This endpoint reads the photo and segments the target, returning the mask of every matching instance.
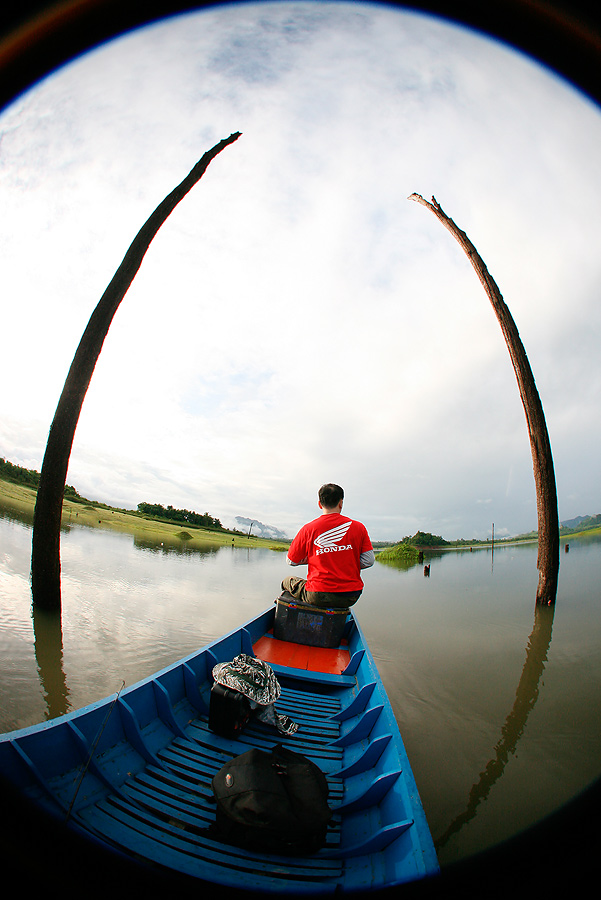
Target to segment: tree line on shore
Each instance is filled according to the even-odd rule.
[[[6,481],[23,485],[37,489],[40,479],[40,473],[33,469],[28,469],[12,463],[4,458],[0,457],[0,478]],[[78,498],[83,500],[74,487],[70,485],[65,485],[65,496],[73,499]]]
[[[173,522],[199,526],[200,527],[224,530],[221,521],[217,518],[212,516],[207,512],[200,514],[190,510],[184,509],[177,509],[170,505],[167,508],[160,504],[154,504],[146,502],[142,502],[138,504],[137,508],[140,513],[147,517],[163,519]]]
[[[148,517],[161,519],[176,523],[186,523],[190,525],[220,530],[225,530],[219,519],[212,516],[208,513],[201,514],[185,509],[176,509],[172,506],[165,507],[160,504],[154,504],[143,502],[138,504],[137,510],[140,514]],[[36,489],[39,485],[40,475],[38,471],[20,466],[0,457],[0,479]],[[111,507],[97,501],[93,501],[81,496],[73,486],[65,485],[64,497],[73,501],[107,509]]]

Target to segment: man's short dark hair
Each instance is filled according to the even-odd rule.
[[[332,483],[328,483],[321,486],[318,493],[319,501],[323,507],[330,509],[335,508],[344,497],[344,492],[341,486]]]

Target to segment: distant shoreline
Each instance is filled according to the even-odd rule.
[[[95,504],[78,502],[66,498],[63,503],[62,529],[74,526],[97,528],[131,534],[142,540],[160,545],[181,548],[202,549],[208,546],[252,547],[284,551],[290,543],[232,531],[216,531],[193,526],[170,523],[147,518],[135,513]],[[32,524],[37,489],[0,479],[0,508],[16,513]]]
[[[280,551],[286,551],[291,543],[232,531],[217,531],[186,525],[185,529],[179,524],[150,519],[132,511],[126,511],[96,504],[92,501],[81,503],[66,497],[63,503],[62,527],[65,529],[75,525],[129,533],[158,545],[199,549],[209,546],[226,546],[264,548]],[[32,524],[37,489],[25,485],[0,479],[0,509],[12,510],[30,524]],[[447,546],[419,547],[427,556],[440,552],[479,550],[524,545],[537,542],[537,535],[506,539],[494,541],[455,544],[451,541]],[[601,527],[561,535],[560,539],[563,544],[573,539],[601,536]],[[376,556],[385,547],[376,547]]]

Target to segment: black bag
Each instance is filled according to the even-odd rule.
[[[210,695],[209,728],[216,733],[229,738],[237,738],[251,717],[252,713],[250,702],[244,694],[215,682],[211,689]]]
[[[327,804],[328,788],[325,776],[319,767],[305,757],[278,744],[269,752],[253,749],[231,760],[213,777],[212,786],[217,803],[216,820],[216,832],[223,841],[250,849],[267,853],[304,854],[316,852],[325,843],[327,828],[332,812]]]

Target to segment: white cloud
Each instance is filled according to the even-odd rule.
[[[68,477],[84,494],[125,506],[152,499],[222,516],[248,515],[293,532],[315,509],[315,489],[324,480],[339,480],[347,491],[347,511],[367,521],[375,538],[395,538],[420,528],[450,537],[487,534],[491,517],[510,533],[535,527],[536,517],[529,445],[518,390],[498,324],[474,272],[456,242],[429,212],[406,198],[414,191],[435,196],[477,246],[515,316],[545,405],[557,465],[561,515],[580,515],[583,497],[600,499],[596,468],[588,469],[597,435],[599,229],[599,111],[558,79],[506,47],[439,21],[374,5],[283,4],[223,7],[166,21],[100,48],[38,86],[3,115],[0,180],[3,319],[8,341],[0,365],[6,390],[0,402],[0,454],[39,468],[52,415],[78,340],[94,307],[143,221],[210,146],[237,129],[243,137],[224,150],[158,233],[114,321],[83,406]]]

